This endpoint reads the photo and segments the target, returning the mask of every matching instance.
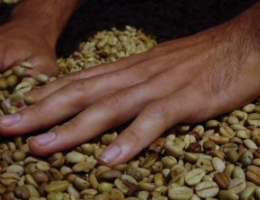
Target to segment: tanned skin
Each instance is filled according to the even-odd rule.
[[[69,118],[68,122],[47,132],[32,138],[29,143],[30,150],[35,154],[42,156],[77,146],[95,137],[110,128],[131,120],[132,122],[100,156],[99,163],[111,166],[126,162],[132,158],[170,127],[181,122],[199,122],[233,110],[260,97],[260,2],[256,4],[235,18],[220,25],[191,36],[163,43],[146,52],[123,59],[115,63],[103,65],[66,76],[39,89],[33,91],[29,94],[38,99],[38,103],[22,110],[16,114],[5,116],[0,119],[0,132],[4,135],[20,135],[44,128],[50,127]],[[71,14],[73,9],[67,12],[67,17],[58,16],[61,9],[58,5],[48,14],[58,12],[57,16],[53,17],[55,22],[39,23],[39,30],[44,29],[49,25],[51,34],[44,35],[37,29],[38,23],[34,23],[33,36],[33,42],[41,44],[28,50],[33,50],[37,53],[31,55],[29,60],[33,61],[36,57],[42,55],[45,59],[54,61],[55,55],[44,50],[53,49],[53,45],[66,21]],[[13,55],[12,51],[3,53],[5,49],[0,49],[0,55],[5,57],[1,59],[3,71],[14,63],[27,58],[19,54]],[[8,47],[5,38],[11,37],[13,29],[9,27],[9,33],[4,34],[5,25],[1,30],[0,38],[2,45]],[[17,21],[15,28],[22,29],[22,19]],[[41,7],[46,0],[42,1],[38,0],[35,6]],[[76,3],[62,0],[66,9],[66,2],[75,7]],[[34,20],[33,12],[31,18],[25,16],[29,21]],[[26,10],[27,7],[25,3],[21,10]],[[17,9],[14,18],[21,12]],[[41,59],[38,64],[45,63]],[[50,65],[46,72],[54,65]],[[12,60],[7,58],[12,55]]]
[[[15,7],[11,15],[11,20],[0,28],[0,68],[2,71],[15,65],[23,61],[30,61],[36,69],[28,71],[28,73],[34,75],[43,72],[49,75],[56,75],[58,72],[58,68],[56,61],[55,49],[57,40],[61,33],[69,18],[80,4],[80,0],[24,0]]]

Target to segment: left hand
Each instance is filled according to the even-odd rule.
[[[35,76],[42,73],[52,76],[58,74],[59,68],[58,70],[57,60],[55,52],[55,45],[48,41],[48,37],[35,27],[33,30],[28,28],[25,24],[20,24],[14,20],[7,23],[0,27],[0,71],[4,71],[17,65],[24,61],[28,61],[32,64],[33,68],[31,69],[26,69],[25,73],[29,75]]]
[[[234,109],[258,97],[260,89],[260,61],[259,52],[255,47],[255,43],[250,43],[248,32],[243,31],[235,27],[233,22],[200,33],[189,37],[161,44],[150,51],[127,58],[115,63],[100,66],[64,77],[30,93],[40,101],[36,104],[22,110],[17,114],[6,116],[0,119],[0,133],[7,135],[14,135],[23,134],[51,126],[70,118],[68,122],[30,140],[29,146],[32,152],[38,155],[45,155],[73,147],[89,140],[110,128],[128,121],[134,120],[100,156],[100,163],[112,166],[129,160],[170,127],[181,122],[198,122]]]

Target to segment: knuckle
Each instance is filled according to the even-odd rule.
[[[69,84],[68,85],[68,90],[72,92],[70,93],[74,95],[72,96],[77,96],[81,98],[82,97],[86,94],[84,92],[87,88],[87,84],[85,84],[85,81],[81,80],[77,80],[79,81],[75,81]]]
[[[76,120],[72,119],[72,120],[66,122],[60,126],[55,127],[54,130],[57,132],[72,132],[72,133],[76,131],[80,125],[80,122]]]
[[[28,111],[35,114],[36,115],[40,115],[41,111],[42,112],[40,107],[36,104],[31,105],[28,109]]]
[[[36,105],[31,105],[29,109],[28,107],[28,112],[30,112],[32,115],[33,113],[33,120],[34,118],[36,119],[40,119],[38,120],[34,120],[31,122],[36,122],[37,129],[38,128],[43,129],[41,128],[46,128],[47,124],[46,125],[46,120],[39,120],[42,119],[43,110],[40,106]],[[27,113],[25,114],[30,117],[31,115],[28,114],[30,113]]]
[[[136,128],[132,128],[128,129],[125,133],[126,136],[127,134],[127,141],[128,141],[135,145],[135,146],[139,146],[142,145],[141,134],[142,136],[142,131],[140,129]]]
[[[68,84],[64,87],[64,91],[66,94],[70,94],[70,99],[74,102],[75,108],[82,108],[88,103],[88,99],[90,92],[89,85],[84,82],[83,80],[79,80],[72,83]]]
[[[146,112],[148,116],[149,117],[153,119],[160,119],[164,118],[166,113],[165,106],[161,105],[163,104],[158,103],[155,103],[148,105],[146,109]]]
[[[119,107],[120,103],[121,100],[120,100],[118,96],[114,95],[110,96],[107,96],[103,97],[101,101],[101,105],[102,107],[107,109],[108,107],[109,109]]]

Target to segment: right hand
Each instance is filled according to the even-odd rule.
[[[33,69],[26,70],[26,74],[34,76],[40,73],[43,73],[52,76],[58,74],[58,67],[56,61],[55,44],[51,44],[48,40],[47,36],[43,34],[38,30],[36,28],[32,30],[33,29],[27,27],[22,24],[17,23],[14,20],[0,27],[0,72],[8,69],[19,64],[24,61],[28,61],[33,64]]]
[[[169,128],[176,124],[201,122],[224,113],[234,110],[259,97],[260,85],[260,61],[259,40],[251,30],[251,26],[241,29],[247,21],[233,20],[233,21],[191,36],[177,40],[167,42],[159,45],[149,51],[123,59],[117,62],[95,67],[65,76],[29,93],[38,100],[36,104],[28,107],[13,115],[4,116],[0,118],[0,134],[8,136],[25,134],[51,127],[55,127],[49,131],[30,139],[29,144],[30,151],[39,156],[44,156],[74,147],[92,139],[110,129],[131,120],[131,123],[99,157],[99,162],[112,167],[118,164],[127,162]]]

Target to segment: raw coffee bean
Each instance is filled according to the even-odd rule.
[[[246,185],[246,181],[242,179],[232,179],[230,182],[230,184],[228,190],[229,191],[237,194],[241,192],[245,189]]]
[[[31,194],[30,196],[30,192],[28,188],[24,185],[20,186],[17,186],[14,191],[16,197],[22,199],[26,200],[30,198]]]
[[[219,172],[217,173],[215,173],[214,176],[213,180],[217,183],[221,190],[222,189],[228,189],[230,183],[230,179],[226,174]]]
[[[246,174],[246,178],[250,181],[258,185],[260,185],[260,167],[255,166],[251,165],[247,167]]]
[[[186,176],[185,177],[185,183],[190,186],[194,186],[198,184],[202,179],[203,177],[206,173],[203,169],[197,168],[195,169],[194,169],[188,172]]]
[[[195,191],[198,196],[202,198],[210,198],[214,197],[218,194],[219,190],[219,186],[213,181],[204,181],[200,183],[195,186]]]
[[[193,195],[193,190],[190,188],[186,186],[178,186],[175,185],[171,187],[168,191],[168,195],[171,200],[178,200],[182,199],[186,200],[191,199],[191,198]]]

